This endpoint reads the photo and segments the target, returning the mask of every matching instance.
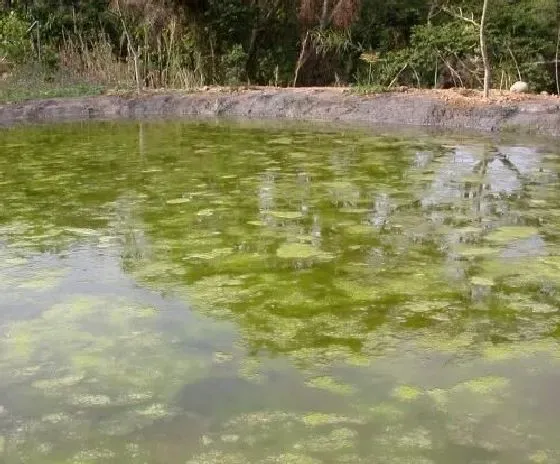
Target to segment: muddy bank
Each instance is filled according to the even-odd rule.
[[[132,97],[106,96],[60,99],[38,100],[0,106],[0,125],[10,125],[22,122],[51,122],[67,120],[172,117],[225,117],[271,119],[275,118],[351,122],[373,125],[402,125],[477,130],[489,132],[505,131],[553,136],[560,136],[560,99],[556,97],[529,96],[508,98],[501,96],[485,103],[475,96],[464,97],[457,93],[417,92],[386,93],[372,96],[362,96],[338,89],[281,89],[267,88],[261,89],[228,92],[211,90],[185,94],[155,94]]]

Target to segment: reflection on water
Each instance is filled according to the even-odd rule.
[[[15,463],[449,463],[559,463],[556,388],[560,379],[560,291],[560,162],[557,148],[462,138],[373,136],[361,132],[205,124],[148,123],[6,129],[0,139],[0,462]]]

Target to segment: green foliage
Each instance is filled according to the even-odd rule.
[[[412,28],[411,33],[410,44],[406,49],[390,51],[383,56],[371,70],[375,81],[386,85],[399,76],[399,83],[424,87],[433,86],[435,81],[444,72],[450,73],[457,87],[465,84],[461,71],[467,61],[471,60],[473,51],[477,54],[478,40],[478,33],[473,25],[454,20],[440,25],[419,25]]]
[[[12,11],[0,18],[0,59],[6,59],[11,62],[18,63],[24,63],[29,56],[31,51],[31,44],[30,37],[28,32],[29,24],[17,14]]]
[[[557,24],[557,4],[552,0],[509,2],[502,0],[493,11],[489,27],[494,65],[498,73],[502,71],[513,80],[517,80],[519,71],[521,79],[531,83],[534,89],[554,90],[554,76],[549,62],[554,59],[555,51]]]
[[[358,14],[348,23],[319,27],[317,21],[304,21],[300,15],[302,0],[207,0],[200,2],[137,0],[121,0],[118,4],[101,0],[78,2],[67,0],[36,0],[32,2],[12,2],[12,11],[0,18],[0,54],[10,61],[25,62],[40,55],[42,70],[55,71],[66,67],[103,85],[130,87],[135,75],[131,45],[139,61],[140,87],[195,87],[204,84],[237,84],[243,82],[258,84],[287,85],[292,82],[304,37],[309,33],[308,49],[299,73],[301,84],[320,85],[339,83],[356,83],[361,87],[400,85],[423,87],[461,86],[480,87],[482,68],[477,27],[459,16],[478,22],[481,12],[481,2],[477,0],[450,0],[445,2],[446,8],[431,0],[362,0]],[[490,4],[487,31],[494,87],[507,87],[520,78],[529,82],[533,90],[555,90],[554,66],[557,23],[557,4],[555,0],[495,0]],[[373,51],[378,57],[375,63],[357,59],[363,50]],[[111,54],[95,61],[95,52],[101,46]],[[27,28],[36,22],[40,36]],[[130,31],[131,44],[127,43],[125,27]],[[72,59],[68,60],[68,50],[72,48]]]
[[[240,84],[244,79],[246,62],[248,57],[241,44],[234,44],[230,50],[224,55],[223,55],[221,60],[222,68],[225,72],[224,83],[228,85],[233,85]]]

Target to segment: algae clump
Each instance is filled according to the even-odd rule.
[[[330,253],[325,252],[311,245],[298,243],[288,243],[280,246],[277,250],[276,254],[279,258],[288,259],[308,259],[315,258],[321,260],[330,260],[335,257]]]

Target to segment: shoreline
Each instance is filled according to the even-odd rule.
[[[560,137],[560,98],[555,96],[515,95],[499,93],[488,101],[481,100],[476,91],[464,92],[454,91],[425,91],[415,90],[367,95],[360,95],[341,88],[256,88],[239,90],[206,88],[192,93],[177,92],[151,93],[128,96],[108,95],[34,100],[0,105],[0,126],[10,126],[22,123],[43,123],[82,120],[142,119],[168,117],[181,118],[237,118],[244,119],[320,121],[331,122],[357,123],[362,126],[401,126],[489,132],[514,133],[524,135],[529,134]]]

